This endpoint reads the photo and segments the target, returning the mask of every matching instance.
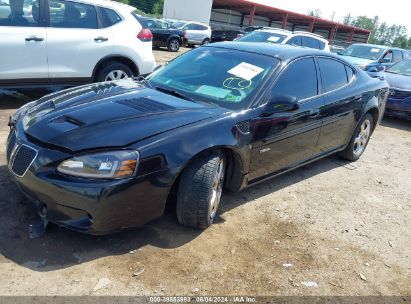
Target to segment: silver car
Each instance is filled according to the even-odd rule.
[[[207,44],[211,42],[211,28],[207,25],[202,23],[187,21],[178,21],[173,23],[173,26],[181,30],[185,31],[188,46]]]

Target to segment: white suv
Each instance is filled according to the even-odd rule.
[[[114,80],[132,76],[150,74],[156,66],[152,50],[152,34],[149,29],[144,29],[135,16],[133,7],[116,2],[104,0],[34,0],[31,4],[29,13],[22,0],[1,0],[9,13],[0,15],[0,46],[1,54],[0,87],[15,88],[38,86],[42,87],[56,84],[61,85],[74,85],[93,82]]]
[[[311,48],[322,50],[330,52],[329,44],[327,40],[320,35],[308,32],[298,31],[291,32],[291,31],[273,28],[266,28],[262,29],[253,31],[238,39],[235,41],[250,42],[263,42],[281,44],[286,44],[290,45],[306,47]]]
[[[173,26],[178,29],[185,31],[185,35],[187,40],[187,45],[190,46],[207,44],[211,42],[211,28],[207,25],[202,23],[187,21],[178,21],[173,23]]]

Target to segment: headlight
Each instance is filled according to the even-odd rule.
[[[113,151],[77,156],[62,162],[57,168],[58,172],[73,176],[96,179],[115,179],[128,178],[134,176],[137,168],[139,156],[137,151],[126,150],[122,151]]]

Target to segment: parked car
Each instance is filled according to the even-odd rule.
[[[330,51],[333,53],[337,54],[343,52],[345,49],[345,47],[337,45],[333,45],[330,47]]]
[[[395,64],[386,70],[386,80],[390,86],[389,95],[386,106],[386,110],[385,113],[390,116],[394,116],[411,120],[411,59],[407,59],[402,61]]]
[[[287,30],[277,29],[262,29],[258,30],[255,30],[240,38],[235,41],[242,42],[263,42],[277,44],[285,44],[305,47],[327,51],[330,52],[328,41],[319,35],[307,32],[292,32]]]
[[[202,23],[187,21],[178,21],[173,23],[173,26],[180,30],[185,31],[188,46],[191,46],[207,44],[211,42],[211,28],[207,25]]]
[[[358,160],[365,150],[371,135],[383,114],[388,91],[388,83],[369,77],[358,68],[334,55],[312,49],[249,43],[223,42],[202,47],[181,55],[149,76],[146,80],[137,82],[130,79],[69,89],[46,96],[19,109],[10,119],[11,130],[7,142],[7,161],[9,170],[22,191],[34,200],[43,219],[81,232],[102,233],[141,225],[162,215],[167,201],[176,200],[177,219],[182,225],[199,228],[207,228],[215,219],[224,187],[237,191],[337,152],[344,158],[353,161]]]
[[[2,57],[0,73],[0,87],[14,88],[39,86],[43,87],[56,84],[61,85],[74,85],[109,80],[113,80],[138,75],[150,74],[156,65],[152,50],[152,35],[150,31],[143,28],[134,15],[135,8],[113,1],[93,0],[69,1],[63,0],[35,1],[32,5],[32,16],[21,15],[23,1],[10,0],[13,17],[0,18],[0,48],[2,52]]]
[[[244,35],[245,33],[244,31],[240,30],[213,30],[211,36],[211,42],[234,41],[232,40],[234,40]]]
[[[366,44],[352,44],[339,54],[352,63],[355,64],[365,71],[382,71],[397,62],[409,57],[409,52],[405,50],[397,48],[389,47],[380,45]]]
[[[182,45],[186,44],[185,40],[185,32],[181,30],[176,29],[172,24],[164,20],[152,18],[142,17],[141,16],[137,18],[144,28],[148,28],[152,32],[153,36],[153,47],[157,48],[160,47],[167,47],[168,51],[177,52]]]

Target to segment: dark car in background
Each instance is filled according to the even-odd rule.
[[[403,49],[391,47],[381,45],[365,44],[360,43],[356,44],[353,44],[337,54],[342,55],[344,59],[356,65],[365,71],[372,72],[379,72],[384,70],[392,65],[397,62],[410,57],[409,51]]]
[[[6,153],[8,166],[12,176],[22,191],[34,201],[43,219],[77,231],[89,233],[105,233],[141,225],[162,215],[168,202],[174,202],[178,221],[183,225],[202,229],[208,227],[216,218],[223,188],[237,191],[335,153],[350,161],[358,160],[365,150],[371,135],[382,116],[388,91],[388,83],[371,78],[358,68],[330,53],[312,49],[261,43],[223,42],[201,47],[185,53],[140,81],[130,79],[83,86],[51,94],[20,108],[10,119]]]
[[[394,116],[411,120],[411,59],[408,59],[397,63],[391,67],[386,70],[386,79],[390,87],[389,95],[386,106],[386,114],[390,116]]]
[[[150,29],[153,35],[153,47],[157,48],[160,47],[167,47],[168,51],[177,52],[181,46],[185,45],[185,32],[176,28],[170,23],[164,20],[158,19],[139,16],[138,19],[144,28]]]
[[[211,42],[231,41],[240,37],[244,35],[245,33],[244,31],[240,30],[232,30],[226,29],[228,30],[212,30],[211,38]]]

